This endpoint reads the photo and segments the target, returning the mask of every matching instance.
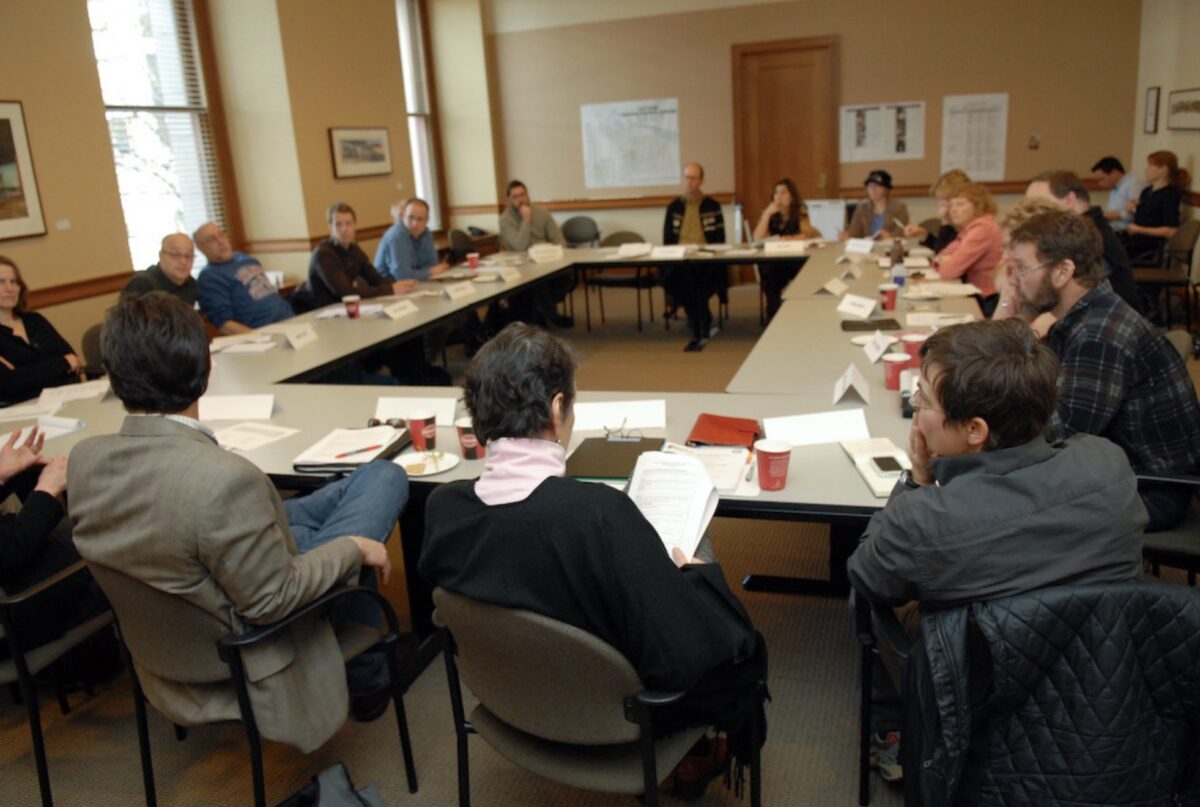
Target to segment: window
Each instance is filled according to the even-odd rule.
[[[427,69],[426,48],[424,33],[423,0],[396,0],[402,67],[405,85],[408,131],[414,171],[415,195],[427,201],[430,206],[429,229],[441,229],[442,221],[435,133]]]
[[[226,223],[189,0],[88,0],[88,11],[131,254],[135,266],[141,268],[156,263],[162,237],[175,231],[190,232],[208,220]]]

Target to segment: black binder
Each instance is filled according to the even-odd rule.
[[[643,452],[659,450],[665,441],[661,438],[586,438],[567,459],[566,476],[575,478],[609,480],[628,479],[632,474],[638,458]]]

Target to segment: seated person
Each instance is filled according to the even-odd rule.
[[[1133,221],[1124,231],[1126,251],[1134,262],[1145,261],[1155,255],[1175,232],[1180,223],[1180,211],[1183,198],[1190,184],[1190,176],[1187,170],[1179,168],[1177,156],[1171,151],[1162,150],[1149,154],[1144,174],[1149,185],[1143,189],[1138,199],[1127,203],[1127,210],[1133,214]]]
[[[562,246],[567,243],[557,223],[546,209],[531,204],[527,188],[520,180],[514,179],[509,182],[506,192],[508,204],[499,221],[499,243],[504,250],[523,251],[538,243],[550,243]],[[556,307],[575,287],[575,274],[571,272],[514,295],[512,303],[515,315],[535,324],[566,328],[573,327],[573,318],[557,313]]]
[[[41,314],[25,311],[28,289],[15,262],[0,255],[0,404],[10,404],[38,397],[43,389],[78,382],[81,362],[71,347]]]
[[[931,232],[922,226],[910,224],[905,227],[903,235],[907,238],[915,238],[920,240],[921,245],[939,253],[957,238],[957,230],[950,220],[949,213],[949,202],[956,194],[958,186],[970,183],[970,177],[960,169],[953,169],[941,176],[930,188],[930,194],[935,199],[941,226],[936,232]]]
[[[418,569],[427,582],[482,602],[529,610],[590,632],[623,653],[648,688],[707,693],[688,697],[671,719],[654,724],[664,734],[687,725],[713,724],[730,732],[730,751],[744,761],[750,685],[765,670],[765,650],[749,619],[715,563],[668,555],[656,531],[627,496],[609,487],[565,478],[565,458],[573,427],[576,359],[566,343],[532,326],[514,322],[480,349],[467,372],[464,395],[478,437],[488,448],[487,468],[478,480],[452,482],[438,487],[428,499],[426,534]],[[733,710],[712,709],[716,703],[743,694]]]
[[[1134,219],[1128,203],[1138,199],[1146,183],[1134,174],[1127,173],[1122,162],[1114,156],[1106,156],[1092,166],[1092,178],[1101,189],[1110,191],[1103,213],[1114,232],[1123,232]]]
[[[1103,279],[1100,236],[1093,223],[1074,213],[1055,211],[1033,217],[1012,232],[1010,239],[1010,278],[1018,315],[1027,321],[1047,311],[1057,318],[1044,340],[1061,362],[1057,411],[1046,432],[1051,440],[1074,434],[1093,434],[1108,438],[1123,449],[1133,470],[1140,474],[1190,475],[1200,471],[1200,410],[1194,385],[1178,352],[1157,329],[1121,299]],[[1150,517],[1149,530],[1167,529],[1179,523],[1187,513],[1193,490],[1182,486],[1144,482],[1138,488]]]
[[[909,221],[908,209],[904,203],[891,200],[890,195],[893,184],[890,173],[883,170],[875,170],[870,173],[864,182],[868,198],[856,206],[849,228],[841,234],[842,239],[871,237],[876,238],[902,236]]]
[[[797,191],[794,183],[788,178],[783,178],[775,184],[771,203],[765,208],[753,233],[753,239],[758,242],[770,236],[777,236],[783,239],[809,239],[820,238],[821,234],[810,223],[804,203]],[[766,299],[766,313],[769,322],[781,305],[783,291],[800,271],[801,264],[762,263],[759,267],[761,287]]]
[[[1028,322],[1039,338],[1043,338],[1055,320],[1051,313],[1043,313],[1031,319],[1020,311],[1010,271],[1011,256],[1009,249],[1012,232],[1035,216],[1061,209],[1058,204],[1042,198],[1032,198],[1027,196],[1018,200],[1004,215],[1000,222],[1003,238],[1004,249],[1003,258],[995,276],[995,282],[999,289],[1000,300],[991,318],[997,320],[1018,317]]]
[[[990,317],[1000,299],[994,281],[995,270],[1002,258],[1003,236],[995,218],[996,204],[989,191],[982,185],[970,183],[958,186],[949,203],[949,217],[958,234],[953,242],[944,248],[937,256],[934,263],[942,279],[963,279],[981,289],[977,299],[985,317]]]
[[[277,621],[342,582],[373,586],[376,567],[386,581],[390,568],[385,542],[408,498],[405,471],[389,461],[372,462],[306,496],[281,501],[271,481],[249,460],[219,447],[210,430],[196,419],[211,367],[206,330],[198,314],[165,294],[154,293],[121,301],[107,313],[101,340],[112,388],[128,413],[119,433],[88,438],[73,448],[68,475],[76,548],[89,563],[108,567],[168,593],[184,597],[235,632]],[[360,656],[344,667],[337,641],[326,620],[315,618],[297,625],[259,652],[292,660],[249,684],[252,700],[282,696],[299,705],[294,709],[266,709],[256,714],[262,735],[311,752],[345,722],[348,681],[356,719],[371,720],[387,709],[388,681],[386,659],[377,651]],[[179,725],[240,719],[234,689],[224,684],[198,685],[168,680],[139,667],[138,674],[148,700]],[[353,601],[338,620],[375,621],[378,616],[375,606]]]
[[[192,273],[194,258],[194,247],[191,238],[182,233],[175,233],[162,238],[158,263],[141,272],[135,272],[122,291],[122,295],[138,295],[161,290],[176,297],[189,306],[195,306],[198,296],[198,284]]]
[[[446,262],[439,260],[432,234],[428,229],[429,209],[428,203],[418,198],[414,198],[393,207],[394,223],[384,234],[377,249],[375,263],[381,274],[391,279],[415,281],[426,280],[444,273],[450,268]]]
[[[684,167],[683,176],[684,193],[668,205],[664,220],[663,245],[691,244],[701,245],[725,242],[726,237],[723,213],[719,202],[703,193],[704,169],[699,163],[691,163]],[[701,351],[716,333],[708,300],[726,285],[726,266],[722,264],[688,266],[668,265],[661,268],[664,292],[685,310],[693,338],[684,348],[685,352]]]
[[[275,289],[259,261],[243,253],[234,251],[228,236],[220,226],[209,221],[194,232],[195,244],[207,259],[207,264],[199,275],[198,292],[201,310],[210,323],[222,334],[238,334],[290,318],[294,314],[289,304]]]
[[[876,634],[888,676],[898,689],[911,636],[916,633],[918,610],[941,610],[1061,584],[1115,583],[1136,579],[1141,569],[1141,534],[1147,520],[1132,470],[1121,449],[1107,440],[1086,434],[1050,444],[1042,435],[1055,409],[1058,360],[1020,321],[981,321],[944,328],[931,335],[922,347],[919,386],[913,397],[914,414],[909,445],[912,470],[901,475],[884,509],[874,515],[846,568],[855,590],[877,605],[898,607],[895,622],[887,610],[876,621]],[[895,735],[875,737],[877,764],[886,779],[900,779]],[[898,728],[895,718],[879,710],[878,736]]]

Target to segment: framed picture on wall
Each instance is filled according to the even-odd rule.
[[[1155,134],[1158,130],[1158,118],[1159,112],[1160,90],[1159,86],[1147,87],[1145,100],[1144,121],[1143,130],[1145,134]]]
[[[1190,89],[1176,90],[1169,93],[1168,100],[1167,129],[1200,130],[1200,87]]]
[[[329,134],[331,151],[335,178],[341,178],[385,175],[390,174],[392,170],[388,132],[388,128],[329,128]]]
[[[0,101],[0,240],[46,234],[46,230],[31,155],[21,101]]]

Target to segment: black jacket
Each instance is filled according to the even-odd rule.
[[[723,243],[726,237],[723,216],[720,203],[705,195],[700,202],[700,217],[706,243]],[[680,196],[668,205],[664,221],[663,238],[663,245],[674,245],[679,243],[679,237],[686,208],[686,200]]]
[[[1104,216],[1102,209],[1094,205],[1083,215],[1093,222],[1101,235],[1103,246],[1102,258],[1104,266],[1105,275],[1116,293],[1138,312],[1144,313],[1141,298],[1136,285],[1128,256],[1123,245]]]
[[[44,388],[78,382],[78,376],[72,373],[65,356],[75,352],[43,316],[32,311],[20,314],[29,339],[28,343],[16,336],[11,328],[0,326],[0,354],[14,369],[0,363],[0,403],[14,403],[37,397]]]

